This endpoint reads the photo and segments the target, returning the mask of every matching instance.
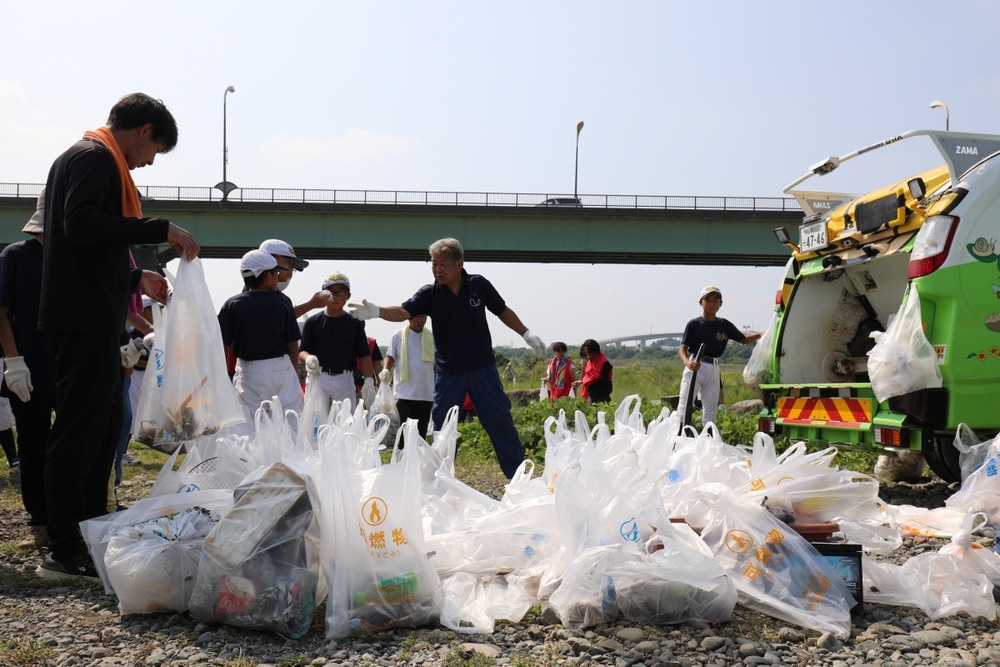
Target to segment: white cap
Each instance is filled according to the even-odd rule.
[[[242,277],[258,277],[264,272],[273,269],[277,266],[277,262],[271,254],[260,250],[251,250],[242,257],[240,267]]]
[[[269,239],[260,244],[259,249],[272,255],[285,257],[292,260],[294,269],[300,272],[309,265],[308,261],[298,258],[295,253],[291,245],[284,241],[277,239]]]
[[[38,196],[36,210],[22,230],[25,233],[34,235],[45,232],[43,225],[45,202],[45,187],[43,186]]]
[[[712,293],[718,293],[721,300],[722,296],[722,293],[720,288],[714,285],[710,285],[702,288],[699,298],[699,302]]]

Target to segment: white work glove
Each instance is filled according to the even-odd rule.
[[[383,369],[379,374],[380,383],[386,383],[390,381],[392,374],[391,369]]]
[[[374,303],[370,303],[367,299],[363,299],[362,304],[350,303],[348,305],[350,315],[356,319],[361,320],[366,320],[378,318],[380,314],[380,307]]]
[[[144,346],[147,351],[151,351],[155,343],[155,331],[145,335],[142,340]]]
[[[135,339],[120,348],[121,356],[121,364],[123,368],[129,369],[134,367],[145,347],[143,343],[139,339]]]
[[[362,400],[366,409],[370,409],[374,401],[376,394],[373,378],[367,377],[364,381],[361,391]]]
[[[522,336],[525,342],[531,347],[535,354],[542,356],[546,354],[547,347],[540,337],[530,332],[530,330],[526,329]]]
[[[6,368],[4,375],[7,385],[10,389],[22,402],[26,403],[30,401],[30,393],[33,389],[30,376],[30,372],[21,355],[16,357],[4,357],[4,361]]]
[[[305,362],[305,367],[307,374],[314,376],[320,375],[321,371],[320,363],[317,356],[313,355],[309,355]]]

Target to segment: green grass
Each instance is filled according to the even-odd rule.
[[[7,667],[36,667],[55,657],[54,653],[31,638],[14,637],[12,638],[0,638],[0,665]]]

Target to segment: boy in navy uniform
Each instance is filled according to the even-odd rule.
[[[744,344],[752,343],[762,337],[760,332],[744,333],[726,319],[716,316],[722,304],[721,289],[711,284],[700,292],[699,302],[703,310],[702,316],[689,321],[685,329],[679,353],[684,369],[680,388],[679,409],[684,410],[688,400],[688,393],[694,390],[696,396],[700,396],[702,404],[702,424],[715,423],[721,387],[719,360],[725,350],[729,339]],[[701,360],[694,358],[703,344]],[[693,389],[691,378],[697,373]]]
[[[225,302],[218,316],[224,345],[228,355],[231,351],[237,359],[233,381],[239,399],[248,415],[248,423],[253,424],[253,416],[263,401],[278,397],[284,409],[300,412],[302,407],[302,393],[295,365],[297,359],[300,334],[290,299],[278,291],[279,273],[277,261],[270,254],[259,250],[252,250],[243,256],[240,267],[247,291],[232,297]]]
[[[324,311],[309,317],[304,324],[301,350],[298,357],[306,364],[307,382],[319,382],[324,398],[324,405],[329,405],[331,401],[351,400],[352,410],[357,396],[353,371],[359,366],[363,378],[361,390],[361,397],[367,409],[375,399],[374,370],[369,342],[363,321],[353,318],[343,309],[351,295],[349,278],[341,273],[332,273],[324,282],[321,290],[331,294]]]

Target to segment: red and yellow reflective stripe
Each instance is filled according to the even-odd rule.
[[[819,422],[834,422],[847,426],[859,426],[864,423],[871,423],[871,399],[818,397],[797,398],[787,397],[778,399],[777,417],[788,423],[796,423],[807,424]]]

